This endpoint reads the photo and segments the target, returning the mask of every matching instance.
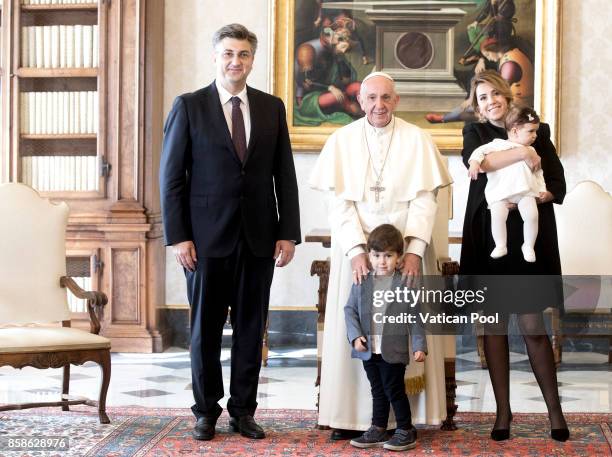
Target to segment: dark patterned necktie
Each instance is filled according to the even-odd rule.
[[[245,158],[247,149],[246,142],[246,136],[243,115],[240,106],[241,101],[239,97],[231,97],[232,107],[232,140],[239,158],[243,163]]]

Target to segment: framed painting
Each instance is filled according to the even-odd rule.
[[[557,140],[558,108],[560,1],[556,0],[363,0],[348,1],[326,0],[270,0],[271,52],[270,79],[273,93],[285,101],[291,138],[294,150],[319,152],[328,136],[336,129],[364,115],[357,101],[361,80],[373,70],[384,71],[393,76],[400,99],[396,115],[429,131],[443,153],[458,153],[461,149],[463,124],[476,118],[466,103],[471,77],[486,67],[499,71],[510,84],[515,98],[532,105],[545,121],[550,124],[553,138]]]

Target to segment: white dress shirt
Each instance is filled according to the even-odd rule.
[[[386,315],[389,304],[386,300],[383,300],[383,305],[380,307],[374,307],[372,299],[371,313],[370,332],[371,336],[370,347],[372,354],[382,354],[382,338],[384,326],[383,321],[374,318],[374,314],[378,313],[382,316]],[[380,291],[385,291],[392,290],[391,288],[393,279],[393,275],[387,275],[383,276],[379,275],[373,275],[373,292]]]
[[[234,95],[228,92],[219,82],[215,80],[216,85],[226,121],[231,136],[232,133],[232,103],[230,100]],[[251,127],[250,116],[249,103],[247,95],[246,85],[236,96],[242,101],[240,105],[243,116],[245,129],[246,141],[247,141],[246,146],[248,147],[250,139],[250,131]]]

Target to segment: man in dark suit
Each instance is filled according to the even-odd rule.
[[[230,398],[227,403],[231,428],[250,438],[264,438],[264,432],[254,420],[262,345],[275,259],[278,267],[286,266],[292,259],[296,244],[300,242],[298,191],[284,105],[279,99],[245,85],[252,67],[257,44],[257,37],[242,25],[230,24],[218,30],[213,38],[216,79],[209,87],[177,97],[165,125],[160,174],[160,189],[166,245],[171,245],[178,262],[185,270],[191,313],[191,351],[192,385],[195,402],[192,410],[197,419],[193,434],[195,439],[208,440],[214,437],[216,422],[223,409],[217,403],[224,395],[220,357],[222,331],[229,305],[232,328]]]

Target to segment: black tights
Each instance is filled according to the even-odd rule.
[[[543,395],[547,407],[552,430],[567,427],[562,411],[558,391],[556,371],[551,343],[545,329],[542,313],[517,314],[517,320],[527,348],[527,352],[533,372]],[[485,326],[484,349],[490,377],[497,405],[496,418],[494,429],[507,429],[511,419],[509,369],[509,349],[507,332],[508,324],[508,317],[500,314],[499,324]]]

